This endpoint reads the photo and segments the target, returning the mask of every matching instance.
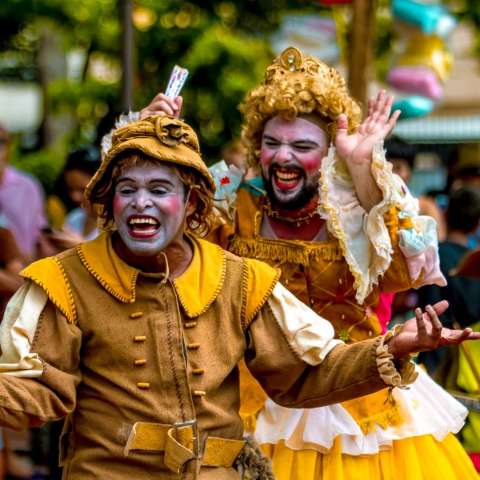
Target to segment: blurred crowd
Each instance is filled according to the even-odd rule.
[[[69,154],[52,191],[47,197],[38,180],[10,165],[9,160],[12,138],[8,131],[0,125],[0,308],[3,312],[9,299],[22,282],[19,272],[30,262],[75,246],[80,242],[95,238],[99,233],[94,215],[82,205],[84,189],[100,163],[100,150],[92,145],[77,149]],[[396,295],[385,292],[377,313],[386,326],[401,321],[411,315],[413,306],[425,306],[445,297],[450,303],[450,308],[443,316],[444,325],[480,328],[480,280],[471,276],[463,276],[457,268],[467,255],[480,247],[480,158],[475,158],[468,162],[451,162],[446,191],[421,195],[418,200],[421,212],[434,218],[437,222],[441,268],[448,281],[447,287],[430,286]],[[57,446],[61,425],[55,424],[25,432],[3,431],[1,436],[0,479],[57,479],[62,475],[57,465]],[[233,140],[221,151],[221,161],[214,164],[211,168],[217,182],[217,206],[227,210],[240,183],[248,181],[249,188],[263,188],[258,173],[247,165],[245,150],[239,140]],[[478,383],[466,381],[461,362],[478,362],[471,368],[478,373],[480,369],[479,355],[451,348],[420,355],[419,360],[436,379],[449,390],[466,393],[478,387]],[[385,146],[392,168],[408,184],[415,168],[416,148],[397,139],[390,139]],[[480,439],[475,437],[475,429],[470,430],[467,424],[463,441],[471,452],[480,443]],[[440,205],[437,200],[439,193],[449,201]],[[480,264],[472,269],[480,270]]]

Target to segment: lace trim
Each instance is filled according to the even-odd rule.
[[[390,209],[395,208],[415,213],[418,209],[418,204],[409,194],[406,188],[398,177],[392,173],[391,165],[386,161],[382,142],[373,148],[371,169],[373,177],[383,194],[383,199],[378,205],[374,206],[368,214],[363,210],[362,231],[357,235],[348,233],[346,227],[351,217],[352,203],[355,199],[351,177],[345,164],[336,158],[334,146],[330,146],[327,157],[322,162],[319,186],[320,205],[319,212],[322,217],[326,219],[328,229],[338,241],[342,252],[353,276],[357,303],[362,304],[391,264],[393,250],[389,232],[384,220],[384,216]],[[347,205],[341,205],[335,197],[337,189],[347,191],[351,188],[352,196]],[[359,235],[364,235],[363,242]],[[358,199],[355,206],[359,206]]]

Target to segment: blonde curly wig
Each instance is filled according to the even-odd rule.
[[[264,82],[249,92],[239,108],[244,115],[244,122],[242,128],[242,139],[248,151],[248,160],[251,165],[258,165],[262,135],[265,124],[271,118],[278,115],[288,119],[293,119],[301,115],[315,115],[326,127],[327,133],[332,140],[335,136],[338,116],[343,113],[348,117],[348,130],[351,134],[357,129],[361,121],[361,108],[350,96],[345,81],[338,71],[322,62],[315,57],[303,55],[299,50],[293,47],[289,47],[267,68]]]

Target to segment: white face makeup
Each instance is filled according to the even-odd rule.
[[[153,256],[157,255],[174,241],[182,237],[186,210],[185,202],[186,198],[185,187],[177,173],[174,169],[166,165],[152,163],[125,168],[116,184],[113,202],[113,213],[114,221],[121,239],[130,252],[138,256]]]
[[[294,209],[304,207],[315,194],[316,194],[321,162],[327,153],[328,147],[328,137],[325,131],[313,122],[301,117],[290,120],[277,116],[266,122],[262,138],[260,157],[262,172],[267,190],[273,204],[286,209]]]

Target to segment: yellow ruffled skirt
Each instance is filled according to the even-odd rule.
[[[478,476],[469,457],[453,434],[448,434],[442,442],[437,441],[433,436],[429,435],[415,437],[394,441],[391,448],[375,455],[353,456],[341,453],[340,439],[336,440],[331,450],[326,455],[313,450],[294,451],[288,448],[282,443],[275,445],[263,445],[262,448],[266,454],[272,458],[274,472],[277,480],[458,480],[478,480]]]

